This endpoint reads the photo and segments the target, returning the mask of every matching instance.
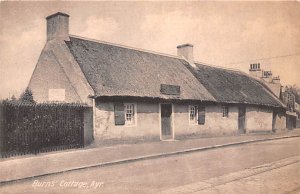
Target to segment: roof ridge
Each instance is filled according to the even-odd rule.
[[[182,57],[181,57],[174,55],[162,53],[154,51],[144,49],[128,46],[115,43],[107,42],[108,41],[103,41],[95,39],[88,38],[75,35],[73,35],[69,34],[70,37],[76,38],[89,41],[98,43],[110,45],[123,48],[139,51],[148,53],[153,54],[159,55],[172,58],[181,59],[182,61]]]
[[[70,37],[72,37],[80,39],[94,42],[104,44],[110,45],[123,48],[139,51],[163,56],[168,57],[184,60],[184,61],[189,62],[183,57],[181,57],[174,55],[158,52],[150,50],[133,47],[125,45],[114,43],[109,42],[95,39],[83,37],[81,36],[69,34]],[[242,71],[238,69],[228,68],[220,66],[210,64],[198,61],[195,61],[194,64],[197,64],[206,66],[213,67],[221,69],[234,71],[237,72],[242,72]]]
[[[194,62],[198,65],[200,65],[207,66],[215,68],[217,68],[225,70],[233,71],[237,72],[244,73],[244,72],[238,69],[231,68],[215,65],[214,65],[202,62],[196,61]]]

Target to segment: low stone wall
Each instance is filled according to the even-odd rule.
[[[237,132],[225,133],[221,133],[223,132],[218,133],[214,132],[215,133],[207,132],[209,133],[204,132],[192,133],[186,134],[182,134],[176,135],[175,139],[178,140],[191,139],[202,138],[219,137],[223,137],[238,136],[241,134],[239,133],[236,131]]]
[[[96,139],[93,143],[94,146],[103,145],[111,145],[128,144],[134,144],[150,142],[157,142],[161,141],[159,136],[150,136],[146,137],[128,137],[120,138],[102,139],[103,140]]]

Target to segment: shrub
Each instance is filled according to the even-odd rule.
[[[30,88],[27,87],[26,89],[21,95],[19,99],[20,102],[25,103],[35,104],[36,102],[34,100],[32,92],[30,89]]]

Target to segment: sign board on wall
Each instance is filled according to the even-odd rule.
[[[49,89],[48,96],[49,94],[49,101],[65,101],[65,89]]]

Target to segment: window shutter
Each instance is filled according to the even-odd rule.
[[[114,110],[115,125],[125,125],[125,119],[124,104],[122,103],[115,103]]]
[[[203,125],[205,124],[205,107],[198,107],[198,124]]]

